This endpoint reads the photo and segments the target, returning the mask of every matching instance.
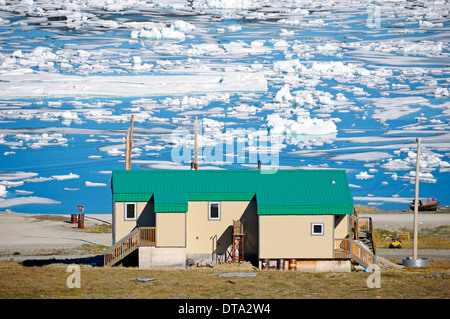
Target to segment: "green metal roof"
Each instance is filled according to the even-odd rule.
[[[112,176],[113,201],[148,201],[153,195],[155,212],[187,212],[188,201],[239,201],[256,199],[258,215],[305,214],[353,214],[353,203],[345,170],[322,169],[314,170],[279,170],[273,173],[268,173],[258,170],[137,170],[113,171]]]

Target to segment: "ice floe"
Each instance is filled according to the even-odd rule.
[[[29,172],[17,171],[12,172],[0,171],[0,180],[5,181],[10,181],[22,179],[27,179],[32,178],[38,176],[38,174],[33,172]]]
[[[98,183],[87,181],[85,183],[86,188],[87,187],[107,187],[107,184],[105,183]]]
[[[172,26],[172,28],[165,27],[159,28],[154,27],[148,30],[144,28],[136,31],[136,30],[131,32],[130,37],[134,39],[140,38],[147,39],[161,40],[165,39],[172,40],[177,40],[181,41],[185,39],[185,35],[183,32],[176,30]]]
[[[25,183],[22,181],[1,181],[0,184],[5,186],[9,188],[10,187],[16,187],[21,186]]]
[[[404,170],[408,170],[412,169],[416,167],[417,157],[417,153],[411,150],[404,149],[399,152],[406,152],[406,156],[403,158],[399,158],[395,159],[391,158],[385,163],[381,167],[388,170],[393,171]],[[450,163],[441,159],[443,156],[430,151],[425,148],[421,152],[420,161],[420,165],[421,169],[427,169],[446,168],[450,168]]]
[[[156,96],[172,94],[196,94],[210,92],[242,92],[267,91],[267,81],[263,75],[233,72],[220,75],[194,75],[172,76],[168,75],[160,76],[155,75],[149,76],[92,76],[88,77],[37,72],[24,78],[13,75],[3,75],[1,85],[0,98],[6,99],[19,98],[62,97],[123,97]]]
[[[295,120],[281,117],[280,115],[275,113],[276,114],[269,114],[266,119],[267,121],[267,126],[271,134],[299,135],[318,135],[316,136],[325,135],[332,135],[337,133],[337,126],[333,121],[307,117],[297,117]]]
[[[23,205],[38,204],[60,204],[61,202],[52,199],[34,196],[31,196],[27,197],[18,197],[6,199],[0,199],[0,208],[5,208]]]
[[[0,183],[0,197],[5,197],[7,196],[7,192],[6,187],[5,185],[1,185]]]
[[[58,180],[76,179],[80,178],[79,177],[79,175],[71,173],[67,174],[69,175],[55,175],[51,176],[53,179]]]
[[[200,9],[252,9],[260,7],[260,1],[250,0],[193,0],[193,7]]]
[[[374,175],[369,175],[367,171],[362,171],[358,174],[354,176],[358,179],[367,179],[374,178]]]

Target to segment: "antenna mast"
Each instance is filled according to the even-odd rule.
[[[197,117],[195,117],[194,132],[194,169],[197,170],[198,170],[198,140]]]

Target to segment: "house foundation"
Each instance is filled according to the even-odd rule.
[[[166,267],[171,268],[186,268],[186,248],[182,247],[167,248],[155,247],[139,247],[138,257],[139,259],[139,268],[145,269],[156,268],[162,268]]]
[[[351,272],[351,260],[296,260],[294,265],[292,264],[292,260],[284,259],[272,259],[268,260],[266,259],[264,260],[260,260],[260,269],[265,269],[288,270],[293,271],[291,270],[306,272]]]
[[[299,260],[297,263],[297,271],[314,272],[351,272],[351,264],[350,260],[314,260],[316,261]]]

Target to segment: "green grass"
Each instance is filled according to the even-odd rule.
[[[450,249],[450,225],[444,225],[435,228],[429,229],[421,229],[419,233],[419,237],[420,247],[423,249]],[[398,231],[391,231],[383,229],[375,229],[374,232],[376,243],[376,248],[388,248],[393,236],[399,237],[402,243],[402,248],[413,248],[413,231],[405,228]]]

